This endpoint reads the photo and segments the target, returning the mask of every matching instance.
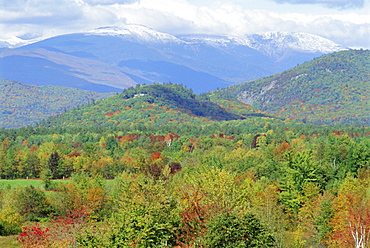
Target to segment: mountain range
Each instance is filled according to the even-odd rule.
[[[194,93],[201,93],[278,73],[321,55],[346,49],[333,42],[318,36],[301,33],[291,33],[273,32],[242,36],[221,36],[197,34],[193,35],[173,35],[162,33],[141,25],[126,25],[119,27],[104,27],[81,33],[67,34],[35,42],[18,40],[2,41],[1,46],[6,47],[0,50],[0,78],[8,79],[36,85],[51,85],[71,87],[99,92],[120,92],[124,89],[139,84],[150,84],[156,82],[169,82],[181,84],[193,89]]]
[[[254,81],[218,90],[210,93],[211,98],[220,99],[236,99],[252,106],[262,111],[286,118],[290,118],[312,123],[317,124],[370,125],[370,50],[348,50],[325,55],[278,74]]]
[[[370,112],[369,101],[370,97],[369,86],[370,50],[347,50],[339,45],[320,37],[307,34],[273,32],[243,36],[185,35],[175,36],[137,25],[127,25],[122,27],[105,27],[81,33],[63,35],[35,42],[15,40],[7,43],[9,47],[0,49],[0,78],[13,80],[1,80],[1,127],[14,128],[36,124],[48,117],[66,113],[43,122],[44,125],[76,124],[101,126],[151,120],[151,123],[170,123],[233,120],[256,117],[267,117],[277,119],[291,119],[318,124],[370,125]],[[157,82],[168,82],[162,88]],[[112,92],[109,94],[99,94],[95,92]]]
[[[261,117],[266,118],[273,118],[275,122],[282,120],[293,120],[322,125],[349,125],[356,126],[361,125],[370,126],[370,50],[347,50],[324,55],[285,71],[262,79],[220,89],[200,95],[194,94],[192,90],[177,84],[156,84],[131,87],[112,97],[71,110],[42,122],[42,126],[64,127],[89,126],[101,127],[110,126],[124,127],[139,123],[152,126],[177,125],[184,123],[201,123],[205,122],[241,120]]]
[[[347,50],[321,56],[317,58],[280,73],[254,81],[219,89],[199,95],[184,86],[170,83],[164,84],[138,85],[126,89],[120,94],[107,93],[103,94],[59,86],[37,86],[11,81],[1,80],[0,127],[13,128],[33,125],[51,116],[56,116],[43,122],[43,126],[84,126],[88,125],[97,126],[130,125],[130,123],[147,123],[148,125],[172,123],[176,125],[183,122],[199,123],[207,121],[233,120],[257,117],[267,117],[277,119],[293,119],[305,122],[319,124],[370,125],[370,72],[370,50]]]

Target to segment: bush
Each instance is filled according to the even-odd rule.
[[[16,200],[17,204],[18,211],[26,220],[31,221],[38,221],[42,218],[48,217],[53,211],[51,206],[43,191],[32,186],[27,186],[29,187],[20,188],[16,190],[14,196]]]
[[[254,214],[239,215],[236,213],[226,213],[213,218],[208,224],[208,231],[205,237],[205,246],[211,248],[215,247],[234,248],[242,247],[245,248],[270,247],[274,247],[274,238],[269,234],[267,230],[260,222]]]
[[[21,226],[23,222],[23,219],[21,215],[18,211],[16,199],[14,199],[14,191],[10,191],[4,195],[2,201],[1,200],[0,219],[0,235],[3,236],[15,234],[19,233],[21,230]]]

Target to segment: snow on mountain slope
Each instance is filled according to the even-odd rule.
[[[319,36],[306,33],[280,32],[271,32],[248,35],[244,36],[223,35],[184,35],[176,36],[151,29],[142,25],[128,24],[129,25],[102,27],[85,32],[84,35],[90,35],[113,36],[122,38],[122,39],[140,43],[164,44],[168,43],[189,44],[203,43],[215,47],[226,47],[235,45],[248,47],[256,50],[270,57],[277,59],[283,59],[286,54],[294,51],[308,53],[320,53],[325,54],[339,51],[347,49],[334,42]],[[23,40],[17,37],[7,40],[0,40],[0,48],[15,48],[39,41],[37,40]]]
[[[121,88],[111,84],[113,82],[121,82],[123,77],[130,85],[137,83],[168,82],[188,84],[196,92],[203,92],[250,80],[256,79],[278,73],[310,60],[323,54],[343,50],[344,48],[326,39],[314,35],[299,33],[288,33],[274,32],[242,36],[197,34],[193,35],[173,35],[157,31],[141,25],[133,25],[128,25],[104,27],[81,33],[67,34],[53,37],[25,46],[14,49],[1,49],[0,56],[0,62],[10,67],[2,72],[3,77],[27,83],[35,83],[26,81],[31,76],[35,76],[34,81],[42,83],[66,81],[71,82],[80,82],[81,78],[91,83]],[[49,61],[40,60],[38,55],[35,61],[34,55],[28,53],[38,54],[41,50],[45,54],[42,58]],[[23,68],[28,63],[32,64],[32,70],[25,73]],[[49,63],[54,66],[52,71],[43,71],[50,68]],[[3,43],[8,46],[17,42]],[[16,56],[18,49],[22,56]],[[26,78],[17,78],[22,74]]]
[[[184,42],[172,35],[165,33],[159,32],[150,28],[140,25],[129,24],[131,25],[104,27],[103,27],[88,31],[84,34],[91,35],[100,35],[115,36],[134,41],[142,43],[161,43],[159,44],[166,43],[182,43]]]
[[[289,54],[293,52],[314,53],[320,53],[325,54],[339,51],[347,49],[334,42],[319,36],[305,33],[277,32],[269,32],[244,36],[223,36],[201,35],[190,35],[184,36],[181,38],[189,42],[201,42],[216,47],[226,47],[232,45],[246,46],[256,50],[272,58],[279,60],[284,59]]]
[[[236,36],[228,36],[208,35],[202,35],[198,34],[200,35],[185,35],[179,36],[179,38],[189,43],[202,43],[207,44],[214,47],[226,47],[232,45],[241,45],[250,46],[249,41],[249,40],[242,37]]]
[[[291,51],[310,53],[323,53],[323,54],[345,50],[345,48],[334,42],[319,36],[305,33],[281,32],[271,32],[242,36],[234,36],[230,35],[226,36],[214,35],[184,35],[176,36],[156,31],[141,25],[135,25],[131,24],[129,25],[110,27],[105,27],[99,28],[86,32],[86,34],[95,35],[106,35],[122,37],[122,38],[143,43],[183,43],[193,44],[196,43],[203,43],[215,47],[226,47],[231,45],[246,46],[262,52],[264,54],[274,58],[279,54],[278,58],[284,53]]]
[[[347,49],[334,42],[319,36],[305,33],[274,32],[267,32],[269,33],[264,33],[252,35],[248,36],[250,47],[251,47],[271,57],[277,58],[282,57],[285,53],[293,51],[308,53],[321,53],[325,54],[333,52],[342,51]]]

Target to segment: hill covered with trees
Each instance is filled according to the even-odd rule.
[[[205,122],[210,122],[250,118],[256,116],[267,116],[267,115],[248,106],[239,102],[226,100],[213,102],[203,95],[197,95],[183,86],[169,83],[170,84],[160,84],[146,85],[128,88],[121,94],[74,109],[62,114],[41,122],[39,126],[65,127],[92,126],[99,127],[115,126],[122,127],[126,127],[138,124],[143,124],[148,126],[175,125],[182,123],[195,123],[202,124]]]
[[[71,88],[54,86],[40,86],[30,85],[18,82],[6,80],[0,80],[0,128],[15,128],[24,127],[37,124],[38,122],[51,116],[59,114],[73,108],[105,98],[114,95],[109,93],[105,94]]]
[[[370,125],[370,114],[370,50],[348,50],[322,56],[279,74],[255,81],[222,89],[212,92],[213,98],[237,99],[262,111],[280,116],[284,118],[289,118],[317,124],[325,124]]]

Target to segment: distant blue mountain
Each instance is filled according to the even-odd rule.
[[[67,66],[58,64],[46,59],[31,57],[28,56],[12,55],[0,59],[1,74],[0,78],[11,78],[12,80],[21,82],[24,81],[30,84],[41,86],[42,85],[51,85],[69,87],[103,93],[114,92],[121,92],[121,89],[116,88],[101,84],[96,84],[75,76],[71,75],[65,72],[71,69]]]
[[[14,49],[1,49],[0,54],[0,78],[15,80],[38,85],[57,85],[104,92],[111,91],[116,92],[139,83],[169,82],[182,84],[192,89],[196,94],[267,76],[286,70],[320,55],[345,49],[334,43],[317,36],[307,34],[285,33],[271,33],[241,37],[229,36],[191,35],[175,36],[163,33],[138,25],[128,25],[121,27],[108,27],[96,29],[88,32],[58,36]]]
[[[232,85],[228,82],[210,74],[193,70],[185,66],[165,61],[153,61],[131,60],[123,60],[118,65],[122,67],[126,67],[130,68],[134,70],[140,70],[144,72],[142,75],[147,78],[151,78],[155,82],[170,82],[184,85],[192,89],[196,92],[206,92],[219,88],[220,88]],[[140,82],[143,83],[153,83],[148,81],[146,82]]]

